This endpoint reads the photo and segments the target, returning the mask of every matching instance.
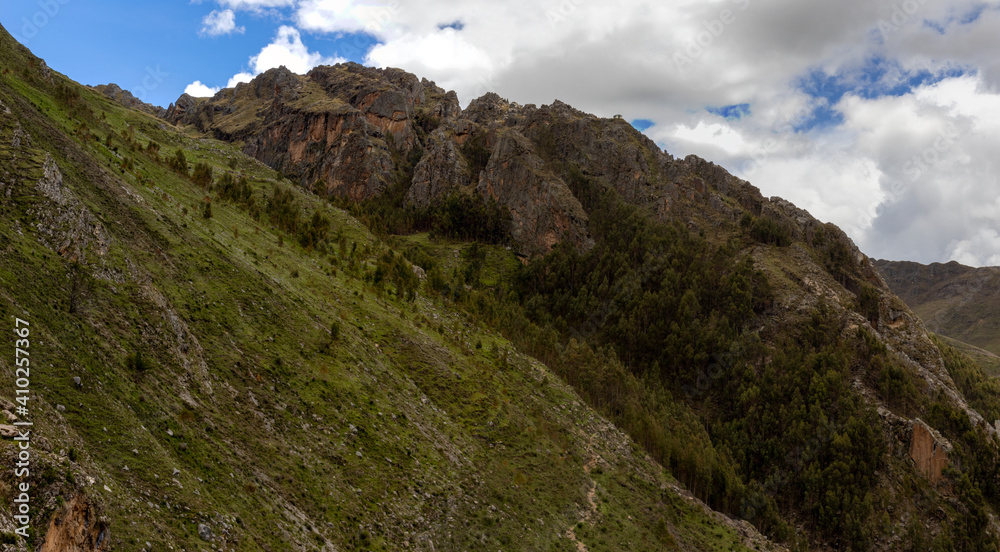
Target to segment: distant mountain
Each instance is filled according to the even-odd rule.
[[[965,266],[953,261],[946,264],[935,263],[928,265],[911,262],[876,260],[875,265],[893,291],[915,311],[930,331],[973,345],[996,354],[1000,354],[1000,268],[991,267],[977,268]]]
[[[164,108],[143,102],[137,98],[130,92],[121,88],[116,84],[113,83],[104,85],[96,85],[91,88],[101,93],[125,107],[134,109],[159,117],[165,116],[166,112]]]

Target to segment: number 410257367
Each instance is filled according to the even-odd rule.
[[[30,369],[29,350],[30,342],[29,338],[30,332],[29,327],[29,323],[19,318],[16,318],[14,332],[19,339],[15,339],[15,355],[16,373],[17,379],[15,383],[17,387],[16,392],[18,396],[15,400],[25,408],[27,405],[30,382]]]

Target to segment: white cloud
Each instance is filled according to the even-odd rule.
[[[384,2],[341,0],[303,0],[296,10],[295,19],[299,27],[313,31],[340,32],[365,32],[378,36],[390,29],[393,23],[397,23],[401,12],[406,11],[411,13],[421,10],[425,7],[417,3],[408,5],[404,8],[400,0],[389,0]]]
[[[235,33],[241,34],[245,32],[245,28],[241,26],[237,27],[235,23],[235,13],[231,8],[224,10],[214,10],[203,19],[203,26],[201,32],[210,36],[218,36]]]
[[[291,71],[298,74],[303,74],[315,67],[321,65],[330,65],[347,61],[342,58],[324,56],[317,52],[310,51],[302,41],[300,32],[292,26],[281,26],[274,39],[257,54],[249,58],[250,71],[242,71],[231,77],[226,84],[226,88],[231,88],[240,83],[250,82],[254,77],[270,69],[284,66]],[[212,96],[219,91],[220,87],[210,87],[196,80],[185,89],[185,93],[197,97],[207,97]]]
[[[296,28],[289,26],[281,26],[274,40],[256,55],[250,58],[250,63],[254,76],[269,69],[284,66],[294,73],[303,74],[319,65],[330,65],[345,61],[341,58],[334,58],[326,57],[317,52],[310,52],[302,42],[300,33]],[[233,78],[240,77],[246,73],[241,73]]]
[[[219,88],[210,87],[196,80],[196,81],[190,84],[185,88],[184,93],[194,97],[210,97],[215,95],[219,90]]]
[[[447,89],[460,88],[467,84],[467,74],[489,74],[493,66],[493,61],[488,54],[470,42],[460,33],[450,27],[420,36],[406,36],[386,44],[378,44],[372,48],[367,57],[367,63],[379,67],[404,67],[418,75],[434,75],[438,84]]]
[[[983,228],[967,239],[955,241],[950,245],[951,259],[963,264],[975,266],[979,265],[1000,266],[1000,233],[991,228]],[[988,252],[985,257],[984,252]]]
[[[230,78],[225,88],[234,88],[237,84],[250,82],[253,79],[254,75],[250,73],[246,72],[242,72],[237,74]]]

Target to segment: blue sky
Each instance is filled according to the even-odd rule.
[[[301,74],[315,66],[348,60],[378,67],[400,67],[456,92],[463,105],[490,90],[521,104],[546,104],[558,99],[599,116],[621,115],[676,157],[697,154],[754,183],[766,196],[778,195],[843,228],[871,257],[1000,265],[1000,162],[994,152],[1000,129],[1000,0],[719,0],[611,1],[571,0],[462,0],[177,0],[152,3],[117,0],[30,0],[0,2],[0,23],[54,68],[85,84],[115,82],[150,103],[166,106],[185,91],[204,96],[282,64]]]
[[[84,84],[101,84],[114,82],[141,95],[144,101],[165,107],[179,96],[190,83],[199,80],[212,87],[224,86],[232,75],[248,68],[248,59],[271,42],[286,16],[280,12],[241,12],[236,23],[245,30],[216,37],[202,34],[203,18],[222,7],[209,3],[165,2],[55,0],[0,3],[0,23],[16,38],[55,69]],[[302,38],[311,48],[327,57],[340,57],[360,62],[375,39],[365,34],[315,34],[305,31]],[[143,82],[156,84],[147,90]]]

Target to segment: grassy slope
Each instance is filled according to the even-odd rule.
[[[959,351],[977,363],[987,375],[995,377],[1000,375],[1000,357],[993,353],[970,344],[941,335],[935,336],[949,346]]]
[[[405,542],[419,549],[574,549],[567,528],[593,549],[741,549],[736,534],[667,488],[671,479],[536,362],[519,355],[499,336],[422,297],[412,303],[377,293],[364,276],[384,245],[348,216],[294,190],[305,215],[319,207],[332,218],[334,235],[349,246],[313,253],[234,206],[215,200],[211,220],[200,217],[205,192],[117,138],[129,126],[142,146],[155,139],[166,154],[183,147],[191,163],[207,161],[219,175],[235,159],[235,171],[249,177],[258,203],[270,194],[276,174],[241,155],[234,146],[190,137],[84,89],[75,109],[53,98],[53,83],[68,82],[55,73],[48,83],[24,53],[3,45],[0,98],[13,112],[0,117],[0,157],[11,196],[2,198],[0,234],[0,310],[8,323],[16,315],[31,321],[34,359],[32,418],[37,424],[36,531],[62,501],[81,491],[95,498],[110,523],[113,549],[199,548],[198,523],[210,525],[222,550],[394,548]],[[89,210],[113,239],[106,255],[88,247],[75,285],[70,262],[39,240],[38,222],[49,228],[58,209],[35,186],[49,153],[78,201],[67,208],[70,215]],[[72,138],[89,108],[95,119],[87,124],[99,141]],[[17,150],[10,146],[17,123],[31,135],[30,143]],[[127,366],[127,358],[139,351],[150,368],[140,373]],[[3,357],[0,372],[12,382],[12,362]],[[329,328],[339,320],[340,337],[332,341]],[[123,159],[131,159],[135,169],[121,169]],[[13,444],[2,442],[5,457]]]

